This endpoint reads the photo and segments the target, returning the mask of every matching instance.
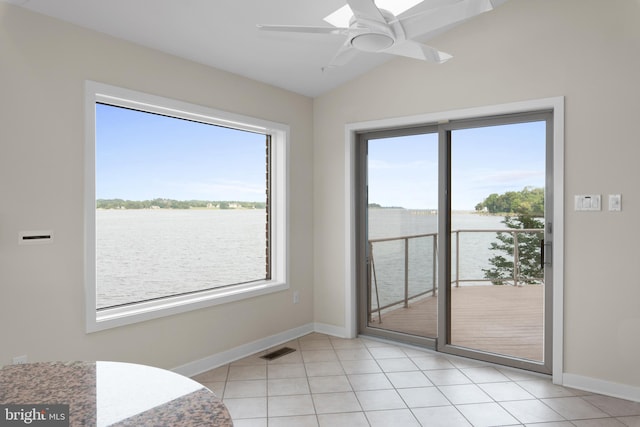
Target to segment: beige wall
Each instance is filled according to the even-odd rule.
[[[640,288],[636,257],[640,230],[638,194],[640,145],[640,3],[636,0],[511,0],[489,15],[483,15],[433,41],[438,48],[454,55],[453,59],[440,66],[404,59],[394,59],[366,75],[314,100],[314,168],[315,290],[314,303],[317,322],[345,327],[344,287],[345,245],[344,195],[345,124],[350,123],[559,96],[565,96],[565,285],[564,372],[609,383],[640,387]],[[573,211],[573,194],[623,194],[623,211],[619,213],[601,212],[580,213]]]
[[[10,363],[12,356],[27,354],[31,360],[76,359],[113,359],[173,367],[312,322],[345,328],[345,277],[344,128],[347,123],[558,96],[566,99],[565,166],[565,372],[589,378],[640,387],[640,373],[635,364],[640,358],[640,282],[636,266],[636,241],[640,232],[637,191],[640,124],[640,3],[635,0],[512,0],[490,15],[482,16],[434,41],[439,48],[456,56],[441,67],[398,58],[314,101],[294,94],[110,38],[0,3],[0,364]],[[301,304],[293,305],[290,291],[87,335],[84,331],[82,190],[83,186],[83,83],[88,79],[291,125],[291,286],[301,292]],[[623,212],[575,213],[571,198],[577,193],[623,194]],[[54,229],[54,245],[17,246],[19,230]]]
[[[124,360],[171,368],[312,322],[312,100],[308,98],[143,48],[16,8],[0,2],[0,365],[10,363],[13,356],[27,354],[31,361],[81,359]],[[91,334],[85,334],[83,267],[83,92],[86,79],[291,125],[291,209],[290,213],[291,249],[290,290],[225,305]],[[18,245],[18,233],[23,230],[54,230],[54,244],[34,246]],[[293,305],[291,292],[300,290],[301,304]]]

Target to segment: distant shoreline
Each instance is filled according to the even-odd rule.
[[[96,199],[96,209],[107,210],[128,210],[143,209],[154,210],[161,209],[184,210],[192,209],[213,210],[218,209],[222,210],[231,209],[266,209],[266,203],[253,201],[230,201],[220,200],[216,201],[206,200],[180,200],[155,198],[157,199],[144,200],[106,199]]]
[[[401,210],[406,211],[412,214],[421,215],[438,215],[438,209],[431,209],[427,208],[423,209],[418,209],[399,207],[370,206],[369,206],[368,209],[393,210]],[[503,212],[495,213],[482,211],[470,210],[452,210],[451,213],[454,214],[466,214],[484,216],[498,216],[502,217],[509,216],[517,216],[517,213],[513,213]]]
[[[153,207],[129,208],[121,207],[106,208],[100,207],[96,207],[96,210],[106,211],[111,210],[147,210],[151,211],[160,210],[257,210],[264,209],[264,207],[229,207],[225,208],[213,207],[210,208],[206,207],[199,207],[177,208]]]

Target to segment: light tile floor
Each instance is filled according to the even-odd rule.
[[[612,427],[617,426],[640,427],[640,403],[632,402],[553,385],[547,377],[439,353],[362,338],[347,340],[314,333],[274,348],[286,346],[297,349],[292,353],[268,362],[260,358],[266,351],[193,377],[223,398],[237,427],[376,426],[390,427],[430,426],[485,426]]]

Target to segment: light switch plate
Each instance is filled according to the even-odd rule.
[[[619,194],[610,194],[609,197],[609,211],[621,211],[621,195]]]
[[[593,194],[591,195],[575,195],[575,211],[601,211],[601,194]]]

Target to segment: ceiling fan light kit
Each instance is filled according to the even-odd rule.
[[[282,25],[258,25],[258,30],[328,35],[346,35],[346,40],[326,68],[331,68],[342,65],[352,59],[355,52],[385,53],[437,63],[443,63],[453,56],[415,40],[413,38],[427,37],[437,31],[449,28],[456,24],[491,10],[497,5],[508,0],[424,0],[420,3],[425,7],[418,13],[403,12],[396,16],[387,10],[379,8],[373,0],[346,0],[347,5],[353,14],[347,27],[317,27]]]

